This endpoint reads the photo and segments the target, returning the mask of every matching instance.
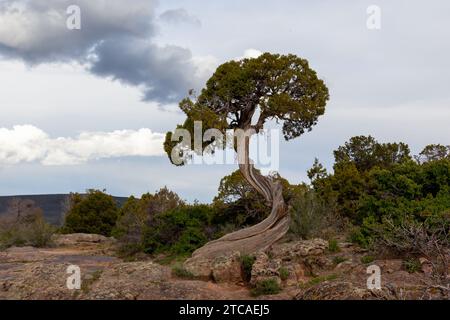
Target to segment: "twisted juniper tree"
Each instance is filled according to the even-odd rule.
[[[247,132],[242,137],[242,144],[236,141],[240,139],[233,139],[233,147],[237,153],[240,171],[251,186],[260,193],[272,208],[269,216],[259,224],[229,234],[208,244],[194,252],[193,257],[213,258],[219,255],[235,251],[250,253],[266,248],[285,235],[289,227],[289,217],[282,193],[282,185],[279,180],[261,175],[255,168],[249,156],[250,135],[260,133],[266,123],[272,120],[282,124],[282,130],[285,140],[291,140],[310,130],[317,123],[318,117],[324,114],[326,104],[329,97],[328,89],[324,83],[309,66],[308,61],[293,55],[282,55],[266,53],[257,58],[228,62],[219,66],[198,97],[185,99],[180,102],[180,107],[187,117],[183,125],[179,125],[176,129],[185,129],[190,133],[191,141],[180,141],[180,137],[171,132],[166,135],[165,150],[174,164],[183,165],[191,152],[202,153],[204,149],[212,152],[216,148],[222,148],[226,146],[217,135],[202,140],[200,149],[190,148],[195,142],[195,121],[202,121],[202,134],[213,128],[226,135],[230,130]]]

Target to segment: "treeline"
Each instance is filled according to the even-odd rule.
[[[442,145],[428,145],[418,156],[412,156],[406,143],[380,143],[372,137],[356,136],[333,152],[335,160],[332,173],[327,172],[317,159],[308,173],[311,184],[290,185],[288,181],[278,176],[272,178],[281,180],[284,186],[284,196],[290,208],[292,223],[289,237],[299,238],[322,237],[330,239],[337,234],[348,234],[349,240],[366,247],[382,247],[409,253],[417,252],[434,254],[432,244],[436,243],[444,247],[449,245],[450,205],[450,148]],[[94,233],[115,237],[118,241],[120,254],[126,256],[144,253],[155,255],[179,256],[188,255],[194,250],[209,241],[230,232],[261,221],[266,217],[270,209],[264,203],[263,198],[248,185],[240,173],[236,171],[221,180],[217,195],[211,204],[188,204],[172,191],[164,188],[153,194],[144,194],[140,198],[130,197],[123,206],[119,207],[113,197],[101,191],[91,190],[85,195],[73,194],[68,205],[64,225],[56,232],[69,233]],[[16,241],[10,237],[14,232],[11,214],[9,224],[0,222],[0,243],[9,245],[27,243],[27,240]]]
[[[349,240],[375,252],[405,257],[417,264],[417,257],[426,257],[433,265],[434,275],[441,280],[447,278],[450,241],[450,147],[441,145],[428,145],[418,156],[412,156],[408,145],[401,143],[380,143],[372,137],[360,136],[351,138],[349,142],[334,151],[335,162],[332,173],[328,173],[317,159],[308,173],[311,183],[310,191],[341,223],[348,235]]]
[[[408,146],[403,143],[379,143],[372,137],[359,136],[353,138],[343,146],[334,151],[335,161],[333,174],[328,174],[321,164],[316,160],[312,168],[307,172],[312,182],[312,188],[323,201],[334,204],[336,213],[340,217],[346,220],[356,227],[351,238],[362,245],[367,245],[376,240],[380,235],[380,231],[419,223],[430,229],[446,227],[448,233],[448,226],[450,211],[450,148],[439,145],[428,145],[417,157],[412,157]]]
[[[212,204],[189,204],[184,201],[174,192],[165,187],[153,194],[147,193],[138,198],[130,197],[120,209],[112,197],[98,190],[91,190],[84,196],[74,194],[63,226],[60,231],[64,233],[93,233],[116,237],[118,241],[118,249],[120,254],[124,256],[131,256],[141,253],[157,255],[162,254],[174,256],[182,256],[190,253],[210,240],[217,238],[230,231],[255,222],[264,218],[268,209],[257,202],[250,203],[246,197],[253,197],[251,190],[245,185],[242,177],[232,190],[225,190],[231,179],[234,183],[236,173],[224,178],[221,183],[221,191]],[[230,202],[230,198],[236,197],[236,201]]]

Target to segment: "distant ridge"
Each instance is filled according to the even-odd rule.
[[[0,196],[0,215],[6,212],[9,204],[13,199],[30,200],[34,201],[37,207],[41,208],[43,210],[46,221],[52,224],[56,225],[60,225],[62,221],[64,205],[70,194],[46,194],[44,195],[28,195],[6,196]],[[112,197],[117,201],[118,206],[122,206],[125,202],[127,198],[125,197]]]

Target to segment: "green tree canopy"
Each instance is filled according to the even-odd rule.
[[[66,233],[89,233],[110,236],[113,228],[115,226],[119,211],[116,203],[112,196],[108,195],[101,191],[97,190],[89,190],[86,195],[74,194],[72,197],[71,206],[65,219],[65,223],[62,230]]]
[[[410,155],[410,150],[407,144],[401,142],[399,143],[380,143],[371,136],[357,136],[352,138],[341,147],[334,151],[335,163],[335,168],[343,164],[350,162],[354,164],[359,171],[366,171],[376,166],[383,168],[387,168],[395,164],[401,163],[412,159]]]
[[[227,129],[253,129],[258,133],[263,127],[267,120],[282,121],[284,138],[288,140],[295,138],[308,131],[317,123],[318,117],[324,113],[326,103],[329,97],[328,90],[323,81],[318,78],[315,71],[310,68],[308,61],[293,55],[283,55],[266,53],[257,58],[226,62],[220,66],[209,80],[199,96],[187,98],[180,102],[180,108],[187,116],[185,123],[176,127],[188,130],[191,134],[191,138],[194,139],[194,121],[202,121],[203,131],[213,128],[218,130],[225,134]],[[164,146],[171,161],[173,148],[178,145],[178,141],[172,141],[173,133],[168,132]],[[193,141],[185,141],[186,145],[179,147],[184,156],[191,148]],[[203,149],[208,145],[220,146],[214,138],[203,143]],[[258,120],[252,124],[252,118],[259,109]]]
[[[446,159],[450,159],[450,146],[446,146],[439,144],[430,144],[425,147],[421,152],[417,158],[419,162],[425,162],[436,161]]]

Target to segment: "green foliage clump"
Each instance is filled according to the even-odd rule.
[[[367,171],[375,167],[384,168],[389,168],[397,164],[406,162],[411,160],[410,151],[408,145],[404,143],[380,143],[370,136],[357,136],[351,138],[349,142],[346,142],[344,146],[340,146],[338,149],[334,151],[335,161],[336,162],[335,167],[346,163],[351,163],[355,165],[356,169],[360,172]]]
[[[179,278],[186,279],[194,279],[195,277],[193,274],[181,266],[177,265],[172,268],[172,274],[177,277]]]
[[[52,241],[52,237],[56,228],[47,223],[44,218],[42,210],[36,207],[32,201],[27,201],[17,200],[14,204],[10,205],[8,212],[0,218],[0,249],[7,248],[13,246],[22,246],[45,247],[51,245]]]
[[[251,280],[251,272],[256,259],[254,256],[248,255],[244,255],[240,257],[241,261],[241,267],[243,276],[245,281],[248,282]]]
[[[449,245],[450,223],[450,212],[446,212],[438,215],[429,217],[423,222],[411,216],[397,217],[398,218],[388,217],[383,217],[382,222],[366,219],[363,226],[366,230],[366,232],[376,246],[390,249],[399,254],[412,255],[421,254],[428,257],[432,257],[437,255],[441,255]]]
[[[23,232],[25,241],[23,243],[28,244],[34,247],[46,247],[52,245],[52,237],[56,230],[56,228],[45,221],[43,215],[40,215],[34,219],[29,225],[25,227]]]
[[[157,216],[183,205],[184,203],[177,194],[164,187],[154,194],[146,193],[139,200],[132,196],[128,199],[119,212],[119,217],[112,233],[115,238],[118,239],[118,250],[120,255],[126,257],[130,257],[145,250],[144,239],[144,234],[152,224]]]
[[[81,289],[83,293],[87,294],[90,290],[92,285],[97,281],[98,281],[103,273],[103,270],[97,270],[95,271],[82,281],[81,285]]]
[[[284,267],[281,267],[279,270],[280,279],[283,281],[287,280],[289,276],[289,274],[290,274],[288,269]]]
[[[269,295],[277,294],[281,291],[281,287],[275,279],[267,279],[259,281],[255,284],[255,287],[251,290],[251,294],[254,296]]]
[[[328,242],[328,251],[332,253],[340,252],[341,249],[340,248],[337,240],[333,239],[330,239]]]
[[[349,259],[341,256],[337,256],[333,258],[333,264],[336,265],[337,265],[348,260]]]
[[[112,231],[112,236],[118,240],[118,254],[124,257],[130,257],[144,250],[142,239],[143,230],[144,230],[147,219],[147,215],[143,209],[141,200],[131,196],[125,203],[119,212],[119,217]]]
[[[373,239],[370,236],[370,232],[362,228],[357,226],[353,226],[349,231],[349,241],[358,245],[364,248],[368,248],[371,244]]]
[[[119,241],[119,253],[124,256],[132,256],[141,252],[154,255],[162,254],[174,258],[188,255],[214,237],[215,229],[211,223],[214,213],[212,206],[199,204],[187,205],[181,200],[177,194],[163,187],[156,194],[144,194],[139,200],[131,196],[121,209],[113,234]]]
[[[214,234],[210,223],[213,212],[211,206],[198,204],[192,205],[184,205],[163,213],[155,215],[145,228],[143,236],[143,244],[145,252],[150,254],[169,253],[179,255],[192,253],[196,249],[205,244]]]
[[[419,163],[421,163],[441,160],[445,159],[449,159],[450,161],[450,145],[446,146],[438,144],[432,144],[427,146],[422,150],[422,151],[416,158]]]
[[[421,270],[421,264],[419,260],[415,258],[409,258],[403,262],[403,264],[405,268],[409,273],[413,273],[417,272]]]
[[[372,263],[375,259],[375,257],[371,255],[366,255],[360,258],[361,262],[361,263],[366,264]]]
[[[65,218],[64,224],[61,230],[64,233],[81,233],[98,234],[110,237],[114,226],[115,226],[119,211],[116,203],[112,196],[108,195],[101,191],[97,190],[89,190],[86,195],[74,194],[71,198],[71,202],[69,210]]]
[[[301,288],[305,289],[319,284],[326,281],[330,281],[334,280],[338,278],[338,275],[336,274],[331,274],[329,275],[319,276],[314,278],[310,280],[306,283],[300,285]]]
[[[303,188],[297,187],[296,193],[291,197],[290,205],[291,223],[289,232],[296,237],[303,239],[309,239],[315,237],[327,237],[326,231],[330,229],[336,230],[340,228],[341,221],[339,217],[335,215],[335,201],[332,199],[325,199],[322,197],[314,190],[309,189],[305,186],[301,187]]]

